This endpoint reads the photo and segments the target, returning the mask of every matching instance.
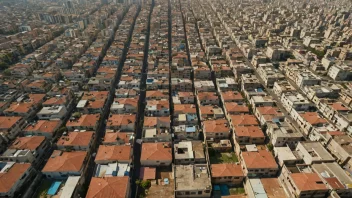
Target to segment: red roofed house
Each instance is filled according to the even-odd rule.
[[[255,114],[259,121],[260,121],[261,125],[264,125],[268,123],[266,122],[273,122],[273,119],[282,120],[286,119],[285,118],[285,116],[283,112],[277,107],[263,106],[265,107],[256,107],[255,110]]]
[[[49,139],[50,139],[54,136],[56,131],[58,130],[61,125],[61,121],[59,120],[38,120],[36,123],[30,124],[24,129],[24,135],[44,136]]]
[[[216,120],[208,120],[203,122],[203,129],[204,135],[206,140],[216,141],[220,141],[222,139],[229,139],[230,135],[230,128],[228,123],[226,119],[220,119]]]
[[[298,124],[302,129],[305,135],[309,135],[309,134],[314,128],[315,127],[320,127],[325,125],[328,124],[327,120],[323,118],[323,117],[316,112],[303,112],[305,113],[300,113],[296,120]]]
[[[298,168],[294,167],[289,167],[284,166],[281,173],[279,177],[279,181],[285,185],[282,185],[286,187],[286,191],[293,197],[327,197],[329,190],[317,173],[309,172],[302,172],[295,170]]]
[[[340,102],[336,102],[331,104],[326,104],[326,107],[322,113],[330,120],[332,121],[339,130],[343,130],[348,129],[348,131],[351,131],[352,129],[351,125],[352,123],[352,113],[351,109]]]
[[[26,180],[28,180],[34,176],[35,172],[35,171],[29,163],[24,163],[4,162],[0,162],[0,197],[15,197],[15,192],[19,190],[26,182],[30,182]]]
[[[105,133],[104,139],[102,143],[102,144],[107,145],[131,145],[133,142],[133,136],[134,136],[133,132],[116,132],[108,130]]]
[[[129,187],[130,187],[129,177],[128,176],[124,176],[122,177],[101,177],[103,178],[93,177],[91,180],[88,191],[86,195],[86,198],[125,198],[130,197],[130,191]]]
[[[94,132],[92,131],[88,131],[84,132],[69,132],[68,134],[64,134],[56,143],[58,150],[64,150],[85,151],[89,151],[94,139]]]
[[[84,175],[86,162],[87,152],[85,151],[77,151],[65,152],[57,150],[55,150],[52,154],[51,156],[42,170],[43,175],[50,179],[65,179],[69,176],[80,176]]]
[[[136,115],[132,114],[133,115],[119,114],[110,114],[106,126],[107,129],[111,129],[117,131],[122,130],[120,131],[130,132],[134,132],[135,129]]]
[[[140,169],[140,173],[139,175],[141,180],[155,180],[156,178],[156,168],[154,167],[141,167]]]
[[[169,143],[143,143],[142,145],[142,149],[140,161],[142,166],[167,166],[171,165],[172,161],[172,151],[171,147]]]
[[[230,121],[233,127],[234,126],[259,126],[259,123],[254,115],[249,115],[245,114],[243,115],[230,115]]]
[[[270,152],[266,150],[259,150],[257,151],[250,151],[242,152],[240,155],[241,163],[243,167],[244,171],[244,174],[249,177],[254,177],[263,176],[265,177],[276,176],[277,173],[279,169],[277,164],[274,158]]]
[[[210,170],[211,168],[211,173],[212,183],[219,184],[225,184],[234,185],[241,184],[243,180],[245,177],[243,173],[241,165],[237,164],[211,164]]]
[[[4,116],[0,116],[0,136],[6,141],[13,140],[18,134],[22,128],[24,124],[24,119],[21,117]]]
[[[100,114],[84,114],[80,116],[80,117],[73,120],[71,118],[66,124],[66,128],[67,126],[68,130],[72,131],[76,129],[78,130],[82,130],[95,131],[98,124],[98,122],[100,118]]]
[[[39,162],[43,160],[42,157],[43,155],[47,150],[49,146],[48,142],[45,137],[41,136],[33,136],[29,137],[20,137],[16,138],[14,142],[9,146],[8,145],[8,150],[7,150],[0,156],[0,160],[6,161],[21,162],[29,162],[34,164],[38,164]]]
[[[260,127],[256,126],[235,126],[234,129],[233,139],[240,145],[251,144],[264,144],[265,140],[265,136],[263,132]]]
[[[95,159],[95,163],[98,164],[107,164],[116,162],[123,163],[129,163],[131,162],[132,150],[131,146],[127,145],[100,145],[96,156]]]

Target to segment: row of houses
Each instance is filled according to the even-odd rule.
[[[4,108],[1,125],[1,145],[5,146],[0,157],[4,181],[2,183],[6,184],[1,192],[1,196],[16,196],[20,193],[25,196],[31,196],[39,186],[44,185],[41,181],[55,183],[56,189],[49,195],[65,197],[78,196],[81,192],[81,187],[88,182],[89,166],[100,123],[109,95],[108,91],[87,91],[78,87],[70,86],[69,79],[64,74],[67,70],[60,70],[60,65],[54,64],[50,66],[61,73],[63,80],[54,78],[52,82],[46,79],[35,79],[29,78],[21,81],[21,87],[15,91],[7,90],[9,105]],[[73,63],[82,61],[83,57],[93,54],[92,49],[97,50],[97,46],[107,46],[112,35],[101,34],[98,27],[92,36],[98,38],[76,55]],[[102,10],[107,13],[106,18],[102,17],[102,23],[105,19],[110,21],[109,29],[116,30],[118,24],[122,19],[127,7],[121,6],[102,6]],[[88,81],[84,78],[75,81],[83,84]],[[100,65],[97,59],[93,69]],[[101,57],[106,47],[100,49]]]

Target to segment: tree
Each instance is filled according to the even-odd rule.
[[[8,64],[4,62],[0,62],[0,70],[6,70],[8,68]]]
[[[135,183],[137,183],[135,184],[139,186],[141,184],[141,180],[137,179]]]
[[[151,186],[151,182],[148,180],[142,180],[140,186],[144,189],[146,189],[150,187]]]
[[[67,131],[67,130],[66,126],[63,126],[58,129],[58,133],[61,134],[66,131]]]
[[[9,69],[5,69],[3,73],[5,76],[11,76],[11,71]]]
[[[144,189],[146,189],[150,187],[151,186],[151,182],[148,180],[136,180],[136,185],[137,185],[143,188]]]
[[[273,151],[274,146],[270,143],[266,145],[268,146],[267,147],[270,152],[274,152]]]
[[[79,112],[75,112],[75,114],[74,112],[72,116],[76,118],[77,118],[81,117],[81,113]]]

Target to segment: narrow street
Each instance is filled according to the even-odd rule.
[[[135,136],[133,148],[133,170],[131,178],[131,197],[138,197],[141,189],[138,188],[136,184],[136,180],[139,179],[140,166],[141,148],[141,144],[137,142],[142,138],[143,126],[144,115],[145,105],[146,87],[146,83],[148,63],[149,38],[150,32],[150,23],[151,13],[153,12],[154,4],[154,0],[153,0],[149,11],[149,12],[146,37],[144,47],[144,53],[142,70],[141,75],[142,76],[140,82],[140,92],[138,106],[138,110]]]

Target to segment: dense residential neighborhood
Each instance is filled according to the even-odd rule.
[[[1,0],[0,5],[0,102],[0,197],[29,198],[117,198],[121,197],[178,198],[206,197],[251,198],[285,198],[307,197],[352,198],[352,3],[347,0],[107,0]]]

